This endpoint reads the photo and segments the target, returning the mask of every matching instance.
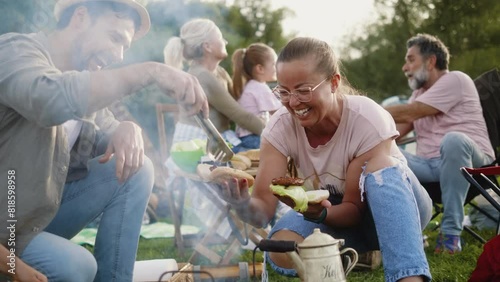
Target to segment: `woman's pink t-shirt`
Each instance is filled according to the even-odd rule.
[[[284,106],[272,116],[262,135],[272,145],[284,155],[293,157],[300,177],[308,180],[305,185],[307,189],[313,189],[312,181],[315,169],[320,177],[320,184],[332,194],[344,194],[346,173],[348,166],[352,160],[373,148],[384,140],[396,138],[399,134],[397,130],[393,119],[389,113],[371,99],[363,96],[353,96],[349,95],[344,97],[343,110],[340,123],[332,139],[325,144],[314,148],[310,146],[304,129],[288,111]],[[394,141],[391,154],[400,159],[404,159]]]

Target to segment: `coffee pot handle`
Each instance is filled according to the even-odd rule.
[[[356,251],[354,249],[350,248],[344,248],[341,252],[340,250],[340,255],[344,254],[344,253],[348,252],[351,253],[346,256],[350,259],[348,259],[348,262],[345,268],[345,277],[346,275],[346,278],[349,273],[354,267],[358,260],[358,255]]]

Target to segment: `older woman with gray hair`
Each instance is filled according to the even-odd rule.
[[[164,49],[165,64],[181,69],[187,64],[187,71],[197,78],[206,94],[209,102],[211,120],[219,131],[223,133],[230,130],[230,122],[233,121],[239,126],[246,129],[255,134],[260,135],[264,127],[264,123],[259,118],[243,109],[231,95],[232,87],[232,82],[228,73],[218,64],[228,56],[226,48],[227,41],[223,37],[221,31],[213,21],[206,19],[194,19],[184,24],[181,28],[179,37],[171,37]],[[206,137],[192,117],[181,115],[174,136],[174,142]]]

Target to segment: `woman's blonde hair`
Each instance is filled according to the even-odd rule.
[[[214,30],[218,30],[219,29],[213,21],[206,19],[198,18],[200,19],[194,19],[187,22],[180,28],[180,35],[170,38],[164,49],[164,60],[166,64],[179,69],[183,69],[183,65],[184,61],[191,61],[203,57],[203,43],[207,41]]]

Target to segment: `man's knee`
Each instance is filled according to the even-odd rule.
[[[154,175],[154,169],[152,161],[146,156],[144,156],[144,162],[142,166],[138,168],[138,170],[132,175],[131,175],[129,179],[134,178],[139,178],[141,182],[151,183],[150,187],[153,185]],[[102,164],[98,162],[98,158],[91,160],[92,163],[88,166],[96,166],[101,174],[116,175],[116,159],[112,159],[106,163]]]
[[[440,150],[441,154],[445,154],[448,152],[453,154],[463,150],[467,145],[467,141],[465,141],[469,138],[464,133],[456,132],[450,132],[446,134],[445,135],[442,140],[440,146]]]
[[[97,262],[92,254],[81,246],[72,246],[67,249],[67,253],[62,252],[53,255],[53,267],[49,267],[49,273],[44,273],[49,279],[49,281],[67,281],[84,282],[93,281],[97,272]]]
[[[148,157],[144,156],[144,163],[141,167],[135,174],[131,176],[130,180],[132,185],[137,187],[149,197],[151,193],[154,183],[154,169],[152,161]],[[138,192],[138,189],[132,189],[134,190]]]
[[[143,164],[137,172],[136,171],[137,176],[142,178],[146,181],[150,182],[152,187],[152,184],[154,180],[154,167],[152,161],[146,156],[144,156],[144,162]]]
[[[61,279],[57,279],[56,281],[83,281],[81,282],[88,281],[93,281],[96,275],[97,271],[97,263],[93,255],[88,252],[87,253],[79,257],[77,262],[72,263],[67,269],[61,271]]]

